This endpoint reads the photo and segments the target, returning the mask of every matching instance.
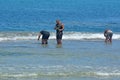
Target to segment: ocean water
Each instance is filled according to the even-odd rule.
[[[13,41],[1,42],[0,45],[0,79],[3,80],[50,80],[119,80],[120,78],[120,56],[119,51],[120,53],[120,48],[116,45],[120,45],[120,44],[119,40],[114,41],[112,44],[106,44],[102,41],[89,41],[69,40],[64,40],[63,43],[62,47],[58,47],[56,44],[55,40],[49,40],[49,44],[48,46],[44,46],[40,45],[40,42],[32,40],[29,40],[25,41]]]
[[[0,80],[57,80],[120,80],[120,46],[119,48],[120,42],[120,1],[118,0],[89,0],[0,0]],[[62,46],[57,46],[55,38],[55,32],[54,28],[56,19],[61,20],[65,27],[63,38],[63,42]],[[49,44],[47,46],[41,45],[41,41],[37,41],[37,36],[40,30],[45,30],[49,31],[51,35],[49,40]],[[104,37],[103,33],[105,29],[111,29],[113,32],[113,43],[109,44],[104,43]]]

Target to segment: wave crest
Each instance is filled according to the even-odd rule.
[[[0,41],[7,41],[11,40],[9,41],[18,40],[33,40],[37,39],[38,33],[36,32],[6,32],[8,33],[4,32],[1,32],[0,35]],[[85,32],[87,33],[77,32],[64,32],[63,39],[68,40],[102,40],[106,38],[104,36],[103,33],[91,33]],[[118,33],[117,33],[113,35],[113,39],[120,40],[120,34]],[[51,32],[50,35],[51,33],[50,39],[55,39],[55,35],[56,37],[55,32]]]
[[[3,78],[10,78],[8,77],[15,78],[26,78],[41,77],[61,77],[59,76],[64,77],[72,77],[70,76],[75,77],[120,77],[120,73],[109,73],[95,72],[49,72],[45,73],[47,72],[43,72],[39,73],[41,72],[37,73],[38,72],[34,73],[22,72],[24,73],[0,73],[0,77]]]
[[[100,67],[84,66],[68,65],[64,66],[60,65],[52,66],[39,66],[41,65],[37,66],[29,65],[20,66],[18,65],[8,67],[10,66],[8,66],[6,67],[2,65],[0,67],[1,67],[0,78],[32,78],[47,77],[98,77],[102,78],[107,77],[109,78],[114,77],[120,77],[120,73],[119,69],[120,69],[119,67]],[[7,70],[7,72],[3,71],[6,70]]]

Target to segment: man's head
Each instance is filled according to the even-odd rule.
[[[56,23],[59,24],[60,24],[60,20],[56,20]]]

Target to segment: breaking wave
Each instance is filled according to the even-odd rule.
[[[1,67],[0,78],[32,78],[47,77],[97,77],[102,78],[106,77],[107,78],[116,77],[120,77],[120,73],[119,68],[115,68],[114,70],[114,68],[104,67],[97,67],[97,68],[89,66],[66,66],[58,65],[56,66],[21,66],[23,67],[17,66],[5,67]],[[3,71],[5,70],[6,68],[8,72]]]
[[[33,40],[37,39],[38,33],[36,32],[0,32],[0,41],[6,41],[21,40]],[[87,33],[81,32],[64,32],[63,39],[68,40],[102,40],[106,38],[104,36],[103,33],[91,33],[85,32]],[[120,34],[119,33],[115,33],[113,36],[113,39],[120,40]],[[55,39],[55,32],[51,32],[50,40],[51,39]]]
[[[81,72],[77,73],[79,72],[75,73],[71,72],[61,73],[52,72],[42,73],[29,73],[25,72],[23,73],[19,73],[15,74],[14,72],[13,74],[9,73],[11,74],[7,73],[2,74],[4,73],[0,73],[0,77],[4,78],[2,77],[8,78],[6,77],[10,78],[8,77],[17,78],[29,78],[32,77],[30,78],[37,77],[60,77],[58,76],[65,77],[117,77],[115,76],[120,77],[120,73],[108,73],[94,72]]]

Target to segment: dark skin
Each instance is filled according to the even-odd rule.
[[[60,29],[55,28],[57,27],[53,28],[56,30],[63,31],[64,29],[64,25],[62,24],[62,28]],[[57,43],[58,45],[61,44],[62,44],[62,43],[61,39],[57,39]],[[61,24],[61,22],[58,20],[56,20],[56,24]]]

